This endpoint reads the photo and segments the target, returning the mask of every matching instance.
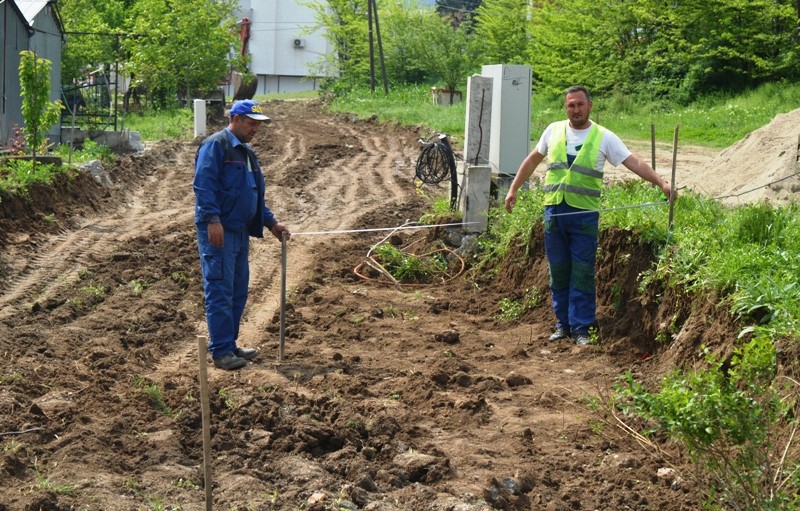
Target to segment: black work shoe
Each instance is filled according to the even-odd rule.
[[[226,354],[219,357],[213,359],[214,366],[221,369],[229,370],[233,370],[238,369],[246,365],[247,361],[243,358],[241,358],[232,352]]]
[[[568,339],[570,335],[569,330],[561,327],[557,327],[553,333],[549,336],[549,341],[558,341],[564,339]]]
[[[585,334],[576,334],[573,338],[574,341],[576,345],[581,346],[585,346],[590,345],[592,344],[592,340],[589,335]]]
[[[256,349],[248,348],[236,348],[233,352],[235,355],[246,360],[251,360],[256,357],[258,353]]]

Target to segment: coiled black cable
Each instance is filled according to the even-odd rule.
[[[417,179],[428,185],[437,184],[449,176],[451,180],[451,197],[450,206],[451,210],[455,208],[457,200],[457,172],[454,152],[449,143],[446,135],[441,134],[437,136],[438,140],[434,141],[429,140],[424,145],[416,163],[415,171]]]

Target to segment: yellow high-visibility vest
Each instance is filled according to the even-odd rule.
[[[599,210],[604,173],[595,169],[599,154],[601,141],[605,129],[593,122],[587,137],[572,164],[568,165],[566,146],[566,132],[568,121],[563,121],[553,126],[549,141],[547,170],[543,190],[545,194],[544,205],[557,205],[563,201],[576,208],[590,210]]]

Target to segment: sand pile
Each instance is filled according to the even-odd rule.
[[[679,186],[685,186],[699,193],[719,199],[725,204],[732,205],[756,202],[762,200],[772,203],[781,203],[800,198],[800,166],[798,160],[800,145],[800,108],[789,113],[777,115],[771,122],[752,132],[736,143],[721,152],[704,166],[696,167],[685,173],[679,173]]]

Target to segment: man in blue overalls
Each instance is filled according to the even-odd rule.
[[[206,317],[209,334],[208,347],[216,367],[229,370],[241,368],[258,354],[255,349],[237,346],[239,327],[247,299],[249,282],[248,248],[250,236],[262,238],[265,226],[278,240],[291,237],[289,230],[277,221],[265,202],[265,181],[258,161],[252,149],[248,145],[263,122],[271,122],[255,100],[235,101],[230,110],[230,123],[227,127],[204,140],[197,152],[193,185],[196,200],[195,220],[203,280]]]
[[[617,167],[620,163],[640,177],[660,188],[667,198],[672,194],[671,186],[646,163],[630,151],[617,135],[590,120],[592,104],[588,90],[582,86],[572,86],[565,92],[565,107],[568,119],[550,124],[543,133],[536,147],[521,164],[505,198],[505,208],[511,213],[516,202],[518,190],[530,177],[538,165],[547,157],[547,170],[543,187],[545,208],[544,222],[546,254],[548,261],[552,302],[557,321],[555,330],[550,337],[551,341],[571,338],[577,345],[591,344],[590,330],[596,326],[595,260],[598,243],[598,225],[604,166],[606,161]]]

